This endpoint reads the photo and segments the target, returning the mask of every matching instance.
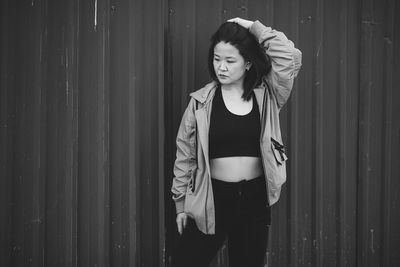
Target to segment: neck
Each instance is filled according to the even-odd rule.
[[[232,93],[236,93],[242,95],[244,91],[243,84],[238,84],[234,83],[236,84],[223,84],[221,85],[221,89],[225,91],[230,91]]]

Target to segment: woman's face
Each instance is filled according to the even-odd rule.
[[[237,84],[242,86],[245,75],[246,69],[246,63],[244,59],[240,54],[238,49],[232,45],[228,43],[221,41],[214,47],[214,53],[213,64],[215,73],[219,81],[223,85]]]

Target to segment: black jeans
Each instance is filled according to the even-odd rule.
[[[189,219],[183,234],[179,238],[177,247],[173,255],[172,262],[172,267],[204,267],[208,266],[226,239],[227,237],[228,245],[229,267],[254,267],[263,266],[264,259],[267,249],[268,231],[268,227],[270,223],[270,208],[268,205],[266,188],[264,175],[251,180],[233,183],[212,179],[215,209],[216,231],[216,235],[207,235],[199,231],[193,219]]]

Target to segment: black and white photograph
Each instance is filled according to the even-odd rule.
[[[391,0],[32,0],[1,0],[0,8],[0,267],[349,267],[399,267],[400,261],[400,1]]]

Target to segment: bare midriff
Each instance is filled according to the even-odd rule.
[[[263,171],[261,158],[259,157],[237,156],[239,157],[227,157],[211,159],[210,161],[211,175],[212,178],[228,182],[238,182],[244,180],[250,180],[263,175]]]

